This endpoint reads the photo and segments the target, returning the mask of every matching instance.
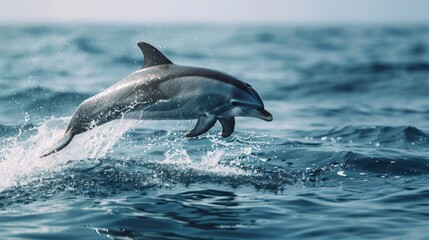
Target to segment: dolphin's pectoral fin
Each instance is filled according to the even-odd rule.
[[[144,65],[140,68],[145,68],[153,66],[161,65],[166,64],[172,64],[172,62],[166,57],[157,49],[151,45],[145,42],[139,42],[138,45],[142,52],[144,56]]]
[[[68,131],[63,137],[60,141],[50,148],[44,151],[40,157],[45,157],[53,153],[55,153],[61,150],[67,146],[72,140],[75,134],[71,131]]]
[[[195,137],[202,134],[206,132],[211,128],[212,128],[215,123],[217,119],[215,116],[207,116],[203,115],[198,118],[198,121],[195,127],[187,134],[186,133],[186,137]]]
[[[221,124],[223,129],[222,132],[222,137],[228,137],[234,132],[235,122],[235,118],[233,117],[229,117],[225,118],[220,118],[218,119]]]

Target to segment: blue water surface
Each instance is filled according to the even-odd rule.
[[[128,25],[0,25],[0,239],[326,239],[429,239],[429,26],[421,25],[399,26],[250,26],[132,24]],[[274,114],[274,122],[248,118],[237,118],[236,130],[232,136],[225,139],[220,136],[220,125],[196,139],[182,138],[196,121],[143,121],[117,120],[77,136],[67,148],[46,158],[39,158],[41,152],[60,139],[73,112],[82,101],[108,87],[134,71],[144,62],[136,43],[146,41],[158,47],[173,63],[218,69],[239,77],[252,85],[260,94],[268,111]]]

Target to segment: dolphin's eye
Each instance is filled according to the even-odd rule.
[[[230,100],[230,104],[233,106],[235,106],[235,107],[239,105],[237,101],[232,100],[231,102]]]
[[[250,84],[246,83],[245,84],[247,87],[252,88],[252,86]]]

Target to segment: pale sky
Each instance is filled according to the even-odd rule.
[[[429,0],[297,0],[214,0],[210,1],[206,0],[123,0],[117,1],[105,0],[4,0],[0,2],[0,23],[21,22],[55,23],[68,22],[99,22],[122,23],[127,22],[146,23],[256,23],[327,24],[356,23],[373,24],[400,23],[429,23]]]

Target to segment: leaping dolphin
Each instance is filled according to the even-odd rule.
[[[95,127],[118,118],[145,119],[151,120],[184,119],[198,119],[196,126],[185,135],[192,138],[208,131],[218,119],[222,126],[222,137],[228,137],[234,132],[235,122],[234,116],[253,117],[272,122],[272,114],[264,109],[264,105],[259,95],[249,84],[223,72],[210,69],[196,67],[175,65],[157,49],[148,43],[141,42],[137,45],[142,51],[144,59],[144,65],[132,74],[96,95],[87,99],[80,104],[73,115],[62,139],[55,145],[43,153],[41,157],[45,157],[66,147],[72,140],[75,135],[83,133]]]

